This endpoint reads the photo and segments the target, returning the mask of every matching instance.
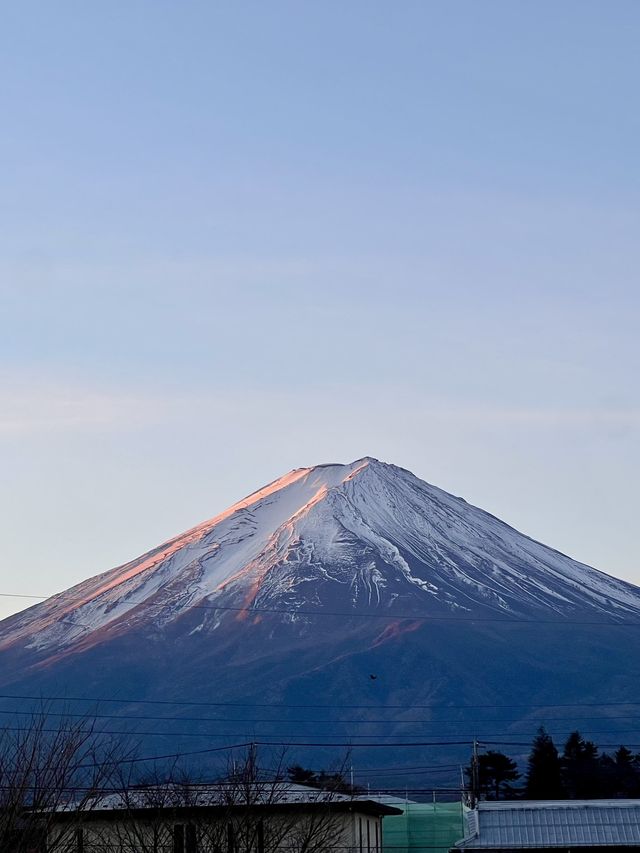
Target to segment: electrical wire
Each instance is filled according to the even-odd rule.
[[[394,720],[384,719],[351,719],[325,720],[300,718],[263,718],[211,717],[171,716],[120,714],[57,712],[46,710],[46,717],[52,717],[85,719],[89,717],[95,719],[132,720],[137,721],[184,722],[233,723],[273,723],[327,725],[433,725],[480,725],[496,723],[506,724],[511,723],[523,723],[521,718],[506,719],[502,718],[447,720],[409,719]],[[625,714],[610,716],[552,717],[545,720],[548,724],[558,722],[602,721],[607,722],[622,720],[636,720],[640,723],[640,713],[631,715]],[[0,714],[7,715],[32,716],[35,710],[0,709]]]
[[[640,706],[640,700],[609,701],[601,702],[533,703],[488,704],[387,704],[383,705],[359,704],[334,704],[270,702],[223,702],[183,699],[179,700],[85,696],[53,695],[42,694],[34,695],[0,693],[0,699],[42,702],[56,701],[67,702],[114,703],[137,705],[199,706],[204,707],[265,708],[319,709],[338,710],[367,709],[371,710],[402,709],[406,711],[414,709],[441,709],[445,711],[472,709],[521,708],[532,709],[537,708],[550,709],[554,708],[617,707]]]
[[[570,626],[577,625],[612,627],[627,627],[640,628],[640,621],[635,622],[592,620],[578,620],[565,618],[560,615],[558,619],[526,619],[478,616],[464,617],[419,613],[405,614],[372,612],[367,614],[356,611],[317,611],[302,609],[254,607],[237,607],[218,605],[193,604],[188,606],[188,610],[204,610],[250,614],[254,613],[259,614],[264,613],[299,616],[325,617],[345,619],[357,618],[403,620],[422,620],[432,622],[474,623],[527,624],[535,626],[544,625]],[[65,595],[63,592],[52,596],[0,593],[0,597],[45,600]],[[158,604],[147,604],[147,609],[162,609],[172,606],[169,604],[156,603]],[[65,598],[63,604],[72,604],[76,601],[86,603],[86,598]]]
[[[298,739],[309,737],[309,732],[259,732],[254,731],[234,732],[194,732],[119,730],[97,729],[76,730],[85,734],[186,738],[196,737],[202,739],[249,738],[257,737],[273,739],[287,737],[290,745],[298,745]],[[507,737],[516,737],[518,733],[498,732],[484,733],[480,732],[472,733],[459,732],[446,735],[434,735],[429,733],[429,737],[448,738],[452,737],[465,738],[463,742],[468,745],[480,736],[485,743],[486,738]],[[375,734],[378,739],[394,739],[394,742],[387,742],[379,745],[388,746],[403,745],[406,739],[416,739],[416,734],[392,734]],[[614,735],[640,734],[640,728],[627,730],[607,729],[594,730],[588,729],[581,730],[581,735],[603,734]],[[346,732],[337,734],[349,741],[372,738],[371,734],[362,735]],[[30,732],[33,728],[25,726],[0,726],[0,731]],[[552,737],[566,738],[576,729],[562,732],[550,731],[546,732]],[[432,745],[452,745],[454,741],[432,741]],[[43,728],[39,730],[49,733],[58,733],[61,729]],[[333,739],[335,734],[315,735],[320,739]],[[521,742],[512,742],[516,745],[521,745]],[[511,741],[502,741],[502,743],[511,743]]]

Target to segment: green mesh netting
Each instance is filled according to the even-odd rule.
[[[452,846],[464,837],[462,802],[454,803],[399,803],[398,807],[403,808],[404,812],[401,816],[386,816],[383,822],[383,853],[447,853]]]

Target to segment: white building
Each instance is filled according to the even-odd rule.
[[[382,853],[382,821],[384,816],[402,814],[401,809],[375,801],[288,783],[253,783],[245,785],[160,785],[134,788],[102,795],[85,802],[79,807],[71,803],[56,812],[47,839],[47,853],[284,853]]]

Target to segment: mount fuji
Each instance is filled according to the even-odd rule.
[[[335,743],[351,743],[361,768],[416,764],[416,754],[433,769],[433,785],[443,778],[435,768],[443,757],[456,761],[474,736],[494,744],[520,743],[542,722],[559,738],[575,726],[600,743],[640,740],[640,719],[632,719],[640,702],[640,589],[578,562],[523,535],[491,515],[393,465],[365,457],[348,465],[335,464],[296,469],[238,502],[223,513],[171,539],[137,559],[88,580],[0,623],[0,685],[5,709],[16,709],[9,696],[50,696],[106,703],[111,725],[139,732],[148,752],[189,751],[239,740],[286,741],[299,755],[315,746],[306,763],[331,760]]]

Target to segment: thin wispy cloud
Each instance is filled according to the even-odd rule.
[[[464,418],[478,424],[495,425],[519,425],[544,428],[607,427],[640,427],[640,409],[606,408],[552,408],[484,407],[478,408],[461,406],[457,408],[434,409],[430,412],[433,416],[444,420]]]
[[[177,392],[130,387],[124,390],[70,381],[48,380],[19,380],[15,377],[0,383],[0,436],[7,437],[50,432],[91,432],[108,430],[120,432],[154,426],[176,424],[196,418],[203,423],[223,418],[229,421],[251,417],[257,411],[263,411],[266,421],[278,420],[277,415],[299,405],[301,422],[320,405],[326,409],[338,403],[343,414],[357,419],[361,404],[356,389],[345,387],[338,390],[326,388],[287,391],[268,389],[209,391],[188,390]],[[629,428],[640,428],[640,409],[601,406],[586,408],[489,406],[471,406],[457,402],[396,394],[396,389],[389,387],[386,391],[387,399],[396,400],[397,405],[378,415],[379,421],[394,417],[398,407],[416,419],[459,426],[480,427],[514,426],[544,430]]]
[[[62,385],[45,384],[24,388],[0,388],[0,436],[19,436],[27,434],[59,431],[125,430],[142,427],[165,418],[164,407],[159,399],[131,394]]]

